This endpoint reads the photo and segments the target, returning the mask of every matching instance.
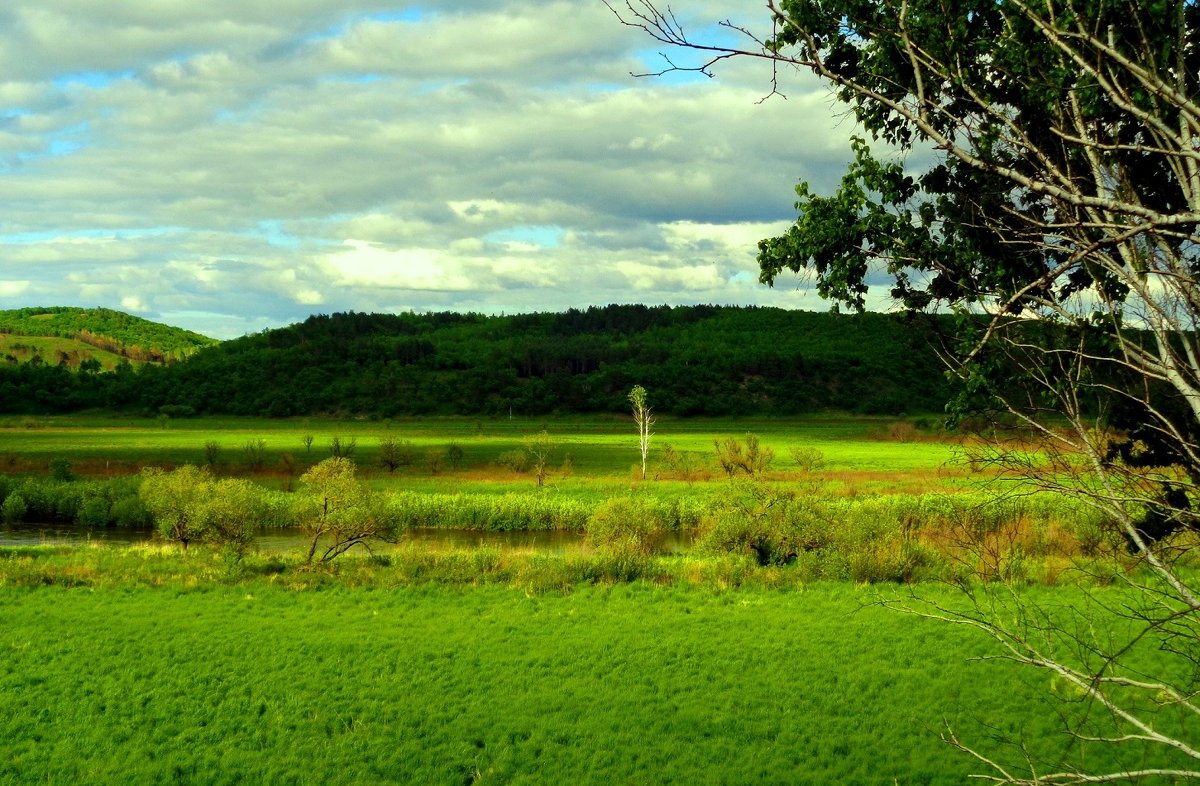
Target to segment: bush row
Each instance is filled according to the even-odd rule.
[[[544,492],[477,495],[398,492],[379,495],[379,505],[361,513],[377,517],[374,532],[395,534],[414,527],[455,528],[482,530],[568,530],[586,533],[591,568],[569,567],[570,572],[597,570],[596,577],[648,577],[649,566],[668,532],[687,531],[695,535],[694,555],[710,559],[727,557],[766,569],[787,569],[810,580],[851,580],[859,582],[910,582],[933,580],[1051,581],[1077,559],[1119,558],[1123,546],[1113,528],[1092,510],[1064,497],[1044,494],[999,501],[973,494],[841,498],[797,493],[780,484],[747,478],[724,486],[718,496],[669,501],[646,494],[624,494],[593,504]],[[89,526],[146,526],[152,523],[138,477],[101,480],[0,477],[0,511],[7,521],[77,522]],[[257,527],[287,527],[301,523],[297,494],[248,485]]]

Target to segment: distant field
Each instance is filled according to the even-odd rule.
[[[5,621],[0,636],[0,783],[185,783],[662,784],[960,784],[980,766],[938,739],[946,724],[995,755],[1020,761],[1023,753],[992,742],[993,729],[1025,741],[1032,756],[1053,761],[1061,750],[1057,715],[1038,701],[1046,676],[997,662],[968,660],[993,650],[969,631],[872,606],[873,592],[844,584],[813,586],[799,592],[618,585],[534,597],[516,588],[387,587],[385,571],[374,589],[319,584],[321,591],[295,591],[258,579],[233,586],[87,589],[0,589]],[[1071,589],[1046,598],[1070,599]]]
[[[636,430],[631,420],[613,416],[545,418],[435,418],[386,421],[278,420],[224,418],[162,419],[99,417],[10,418],[0,421],[0,472],[43,471],[53,459],[68,459],[79,473],[100,475],[136,472],[142,465],[204,464],[215,456],[216,468],[227,473],[256,475],[266,484],[279,480],[290,460],[299,470],[328,456],[333,439],[355,443],[354,459],[377,486],[432,490],[502,491],[531,486],[532,478],[503,466],[501,456],[520,449],[524,439],[545,429],[557,443],[549,458],[549,481],[557,489],[582,493],[608,493],[640,482]],[[702,486],[725,479],[715,460],[713,441],[753,433],[776,454],[767,474],[777,480],[815,479],[837,493],[918,493],[961,486],[967,471],[955,464],[957,440],[927,435],[907,422],[881,418],[824,416],[793,418],[659,419],[651,445],[648,480],[665,488]],[[408,443],[413,462],[390,473],[379,464],[380,441],[386,438]],[[792,454],[793,447],[818,450],[824,463],[813,472],[802,472]],[[669,466],[663,452],[668,443],[686,460],[685,468]],[[262,467],[252,467],[245,448],[262,440]],[[462,463],[454,468],[443,457],[452,444],[462,449]],[[435,473],[430,457],[443,454]]]

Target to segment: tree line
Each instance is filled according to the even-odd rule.
[[[936,411],[950,396],[929,328],[901,324],[896,317],[880,314],[845,315],[750,307],[613,305],[601,308],[504,316],[453,313],[401,314],[342,313],[314,316],[300,323],[239,338],[202,350],[171,367],[119,367],[112,373],[77,373],[47,364],[0,369],[0,411],[15,413],[59,412],[87,408],[269,416],[351,414],[386,417],[419,414],[544,414],[582,412],[626,412],[629,389],[644,385],[656,412],[677,415],[793,414],[829,410],[874,414]]]

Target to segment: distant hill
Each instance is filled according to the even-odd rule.
[[[447,313],[390,315],[353,313],[314,316],[302,323],[233,340],[202,351],[176,367],[141,374],[143,403],[183,405],[200,412],[281,416],[322,413],[391,416],[410,414],[522,414],[627,411],[627,393],[635,383],[646,387],[655,411],[680,415],[799,413],[827,410],[879,413],[940,411],[950,395],[942,368],[923,329],[885,314],[844,315],[762,308],[700,306],[680,307],[625,305],[564,312],[500,316]]]
[[[932,349],[929,326],[882,314],[845,315],[746,307],[614,305],[602,308],[507,316],[447,313],[318,315],[300,323],[208,346],[173,365],[118,369],[118,373],[71,374],[54,365],[0,367],[0,412],[64,411],[95,407],[148,412],[284,416],[325,414],[382,417],[428,414],[519,415],[628,411],[627,393],[636,383],[646,387],[654,411],[673,415],[794,414],[830,410],[875,414],[939,412],[951,394],[940,362]]]
[[[11,363],[27,362],[38,356],[44,363],[77,369],[89,360],[97,362],[104,369],[112,369],[124,359],[136,364],[178,362],[202,348],[216,345],[218,341],[193,332],[157,323],[121,312],[103,308],[89,309],[66,307],[36,307],[0,311],[0,357]]]

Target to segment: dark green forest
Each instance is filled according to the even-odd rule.
[[[202,349],[178,363],[162,366],[121,366],[111,373],[79,372],[43,363],[0,368],[0,410],[10,413],[47,413],[99,408],[147,413],[252,415],[279,417],[301,415],[528,414],[627,411],[627,393],[635,383],[647,387],[655,411],[674,415],[795,414],[831,410],[873,414],[939,411],[950,394],[928,325],[885,314],[845,315],[750,307],[614,305],[602,308],[504,316],[453,313],[393,314],[344,313],[314,316],[298,324],[254,334]]]

